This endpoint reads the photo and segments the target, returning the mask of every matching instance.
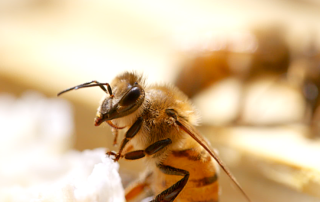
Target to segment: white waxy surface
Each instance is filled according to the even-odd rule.
[[[37,93],[33,92],[27,92],[18,99],[10,95],[4,94],[0,95],[0,180],[0,201],[7,202],[20,202],[28,201],[41,202],[62,201],[66,202],[70,201],[75,202],[104,202],[125,201],[123,189],[118,171],[119,165],[106,157],[104,148],[92,150],[78,151],[70,150],[72,143],[73,123],[71,107],[67,102],[61,99],[48,99]]]

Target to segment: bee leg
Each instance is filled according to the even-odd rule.
[[[113,146],[116,146],[117,144],[117,140],[118,136],[119,132],[118,134],[118,129],[113,128],[111,129],[114,136]]]
[[[114,136],[113,146],[116,146],[117,145],[118,131],[118,130],[123,129],[126,127],[124,126],[125,127],[120,127],[114,124],[113,124],[111,120],[107,121],[106,121],[109,125],[111,128],[112,133]],[[112,106],[109,107],[112,108]],[[110,103],[112,104],[111,101]]]
[[[156,153],[167,146],[172,143],[171,139],[169,138],[167,139],[161,140],[154,143],[149,146],[144,150],[138,150],[130,152],[129,152],[124,155],[125,159],[132,160],[134,160],[142,158],[146,156],[147,155],[152,155]]]
[[[153,173],[151,172],[147,172],[149,173],[145,173],[144,176],[130,184],[125,190],[125,198],[127,202],[131,200],[135,199],[138,197],[143,197],[147,196],[148,193],[146,192],[150,191],[151,177]],[[145,175],[146,174],[148,175]]]
[[[185,186],[189,178],[189,172],[185,170],[180,169],[165,165],[161,164],[158,164],[157,167],[164,173],[170,175],[175,175],[184,176],[183,178],[173,185],[159,194],[160,195],[157,195],[155,199],[150,202],[163,202],[163,201],[167,202],[171,202],[175,199]]]
[[[138,133],[143,123],[143,118],[141,117],[139,117],[131,127],[130,127],[126,133],[125,137],[122,142],[118,154],[116,154],[112,152],[107,152],[107,155],[111,156],[109,155],[115,156],[114,162],[115,160],[115,162],[119,160],[122,155],[123,154],[121,154],[124,148],[129,141],[130,140]]]

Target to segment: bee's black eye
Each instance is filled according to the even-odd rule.
[[[139,87],[134,87],[130,89],[119,102],[119,105],[123,106],[127,106],[132,104],[135,103],[140,96],[141,95],[141,91]]]

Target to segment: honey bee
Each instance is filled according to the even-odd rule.
[[[143,76],[135,73],[126,72],[116,77],[111,83],[100,83],[96,81],[88,82],[62,91],[58,95],[76,89],[99,86],[107,95],[103,98],[95,119],[95,127],[106,121],[114,130],[120,130],[128,127],[118,153],[109,151],[107,154],[113,157],[114,161],[124,158],[128,160],[133,160],[145,158],[149,168],[145,178],[135,182],[127,188],[125,197],[127,201],[134,200],[138,195],[142,194],[145,188],[150,188],[154,194],[153,202],[168,201],[182,202],[187,201],[219,201],[218,163],[240,190],[249,202],[250,200],[234,177],[215,152],[198,132],[195,128],[197,121],[197,116],[193,107],[186,96],[175,87],[168,85],[146,85]]]
[[[285,41],[281,29],[276,27],[268,28],[256,29],[249,31],[223,35],[220,40],[215,42],[222,45],[202,50],[194,50],[190,60],[185,63],[176,79],[176,86],[190,98],[194,97],[203,90],[229,77],[236,77],[246,82],[256,78],[262,77],[267,75],[271,75],[280,77],[288,71],[290,60],[290,53],[289,46]],[[236,39],[233,35],[239,36]],[[210,40],[205,43],[210,44]]]

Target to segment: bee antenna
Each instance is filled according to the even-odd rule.
[[[92,87],[99,86],[104,92],[109,93],[110,96],[113,97],[112,90],[109,84],[110,83],[101,83],[95,80],[92,80],[94,81],[84,83],[67,89],[62,91],[57,94],[57,96],[59,96],[64,93],[68,92],[72,90],[76,90],[82,88]],[[103,86],[107,86],[107,90],[105,87]],[[94,84],[91,83],[96,83]]]

